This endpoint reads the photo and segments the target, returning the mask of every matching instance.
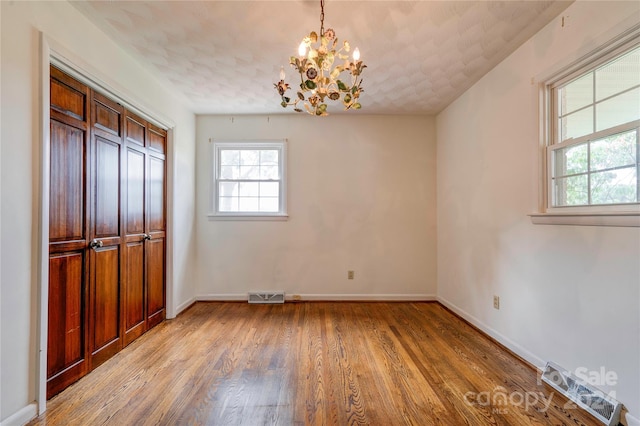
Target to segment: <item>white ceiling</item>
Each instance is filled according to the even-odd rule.
[[[320,2],[315,0],[264,1],[91,1],[73,2],[74,6],[159,78],[182,94],[194,112],[217,114],[269,114],[292,111],[279,106],[280,98],[273,86],[277,79],[282,64],[291,81],[294,71],[288,64],[289,57],[296,54],[301,38],[312,31],[319,32]],[[571,2],[539,1],[355,1],[327,0],[325,6],[325,28],[333,28],[338,38],[359,47],[366,68],[363,74],[362,114],[433,114],[439,112],[568,6]],[[329,113],[341,113],[341,106],[329,106]]]

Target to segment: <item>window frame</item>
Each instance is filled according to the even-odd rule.
[[[220,141],[212,140],[211,197],[209,218],[213,220],[288,220],[287,205],[287,139],[279,139],[277,140],[222,140]],[[219,183],[222,179],[219,178],[220,172],[221,151],[226,150],[277,150],[279,153],[279,161],[278,163],[280,179],[276,180],[260,179],[255,181],[279,182],[279,210],[276,212],[248,212],[240,211],[234,212],[220,211],[219,206],[219,195],[218,193]]]
[[[640,202],[620,204],[598,204],[575,206],[553,206],[553,154],[556,150],[583,143],[636,128],[640,127],[640,120],[619,125],[604,131],[597,131],[584,136],[563,141],[557,141],[559,133],[558,104],[554,95],[554,90],[573,80],[594,70],[617,57],[640,46],[640,25],[636,25],[594,51],[590,52],[571,64],[555,72],[548,77],[540,80],[539,89],[540,113],[540,123],[541,169],[539,199],[539,212],[530,215],[532,222],[536,224],[588,225],[601,226],[640,226]]]
[[[632,211],[637,210],[636,206],[640,207],[640,201],[633,203],[618,203],[596,204],[573,205],[557,206],[553,205],[554,197],[553,177],[554,161],[553,157],[556,150],[565,149],[569,147],[576,147],[585,144],[590,144],[601,140],[609,136],[632,131],[636,131],[636,161],[635,165],[637,172],[637,179],[640,179],[640,167],[637,159],[640,154],[638,147],[640,138],[640,119],[577,138],[570,139],[547,146],[547,156],[546,161],[548,165],[547,174],[547,180],[548,184],[547,193],[547,203],[549,212],[574,211],[591,211],[595,210],[608,211]],[[609,169],[591,171],[589,163],[587,172],[579,173],[589,176],[598,173],[608,171]],[[640,183],[637,183],[636,192],[640,194]],[[634,166],[631,164],[626,166],[617,168],[629,168]],[[554,177],[558,178],[562,178],[570,175]],[[640,200],[637,193],[638,200]]]

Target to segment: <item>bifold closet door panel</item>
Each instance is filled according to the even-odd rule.
[[[145,257],[145,242],[147,238],[145,227],[146,203],[147,192],[146,187],[146,122],[128,111],[125,111],[125,123],[126,167],[127,172],[126,181],[125,236],[126,241],[125,252],[125,283],[123,304],[124,330],[124,345],[128,344],[144,333],[147,329],[145,312],[146,308],[146,294],[144,261]]]
[[[88,216],[87,212],[88,188],[86,180],[89,145],[88,113],[89,109],[89,88],[52,67],[50,83],[50,146],[49,241],[48,321],[47,340],[47,397],[50,398],[86,374],[90,368],[89,364],[87,335],[88,271],[87,247],[88,241]]]
[[[122,275],[121,266],[123,262],[122,237],[122,210],[123,120],[124,108],[117,103],[95,92],[92,92],[92,112],[91,189],[91,254],[89,322],[89,334],[91,354],[91,369],[96,367],[119,351],[123,345],[121,321]]]
[[[147,295],[147,315],[148,329],[161,322],[166,316],[166,270],[165,266],[166,232],[166,163],[164,153],[166,149],[166,131],[149,124],[148,130],[149,140],[148,158],[149,170],[147,179],[149,196],[147,222],[148,234],[150,238],[146,247]]]

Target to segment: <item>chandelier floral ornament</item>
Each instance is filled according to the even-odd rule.
[[[291,105],[297,113],[305,111],[312,115],[321,116],[327,116],[327,101],[341,101],[345,110],[356,110],[362,108],[358,98],[363,91],[361,74],[366,66],[360,59],[360,53],[357,47],[353,50],[351,61],[347,53],[351,50],[349,42],[345,40],[340,46],[333,29],[324,29],[324,0],[321,0],[320,33],[312,32],[301,41],[298,50],[298,56],[291,56],[290,65],[300,74],[300,85],[295,97],[291,99],[286,93],[291,87],[285,81],[286,74],[282,66],[280,72],[280,82],[273,84],[281,97],[281,105],[284,109]],[[350,76],[350,84],[339,78],[343,72],[348,72]]]

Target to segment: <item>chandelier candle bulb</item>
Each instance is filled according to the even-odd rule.
[[[352,61],[348,60],[351,47],[348,41],[339,43],[334,30],[330,28],[324,29],[324,0],[320,0],[321,8],[321,24],[319,33],[313,31],[303,38],[298,49],[298,56],[290,56],[290,64],[300,75],[299,89],[294,87],[295,96],[291,96],[286,93],[291,87],[285,80],[284,69],[280,73],[280,82],[273,84],[281,97],[281,105],[284,109],[291,105],[297,113],[305,111],[311,115],[324,116],[328,115],[327,108],[330,101],[342,103],[345,110],[356,110],[362,108],[359,99],[363,91],[361,74],[366,66],[360,59],[360,51],[356,47],[352,53]],[[350,78],[340,76],[344,73],[350,74]]]
[[[281,66],[280,74],[279,74],[281,82],[282,81],[284,81],[286,76],[285,73],[284,68],[285,67]]]

